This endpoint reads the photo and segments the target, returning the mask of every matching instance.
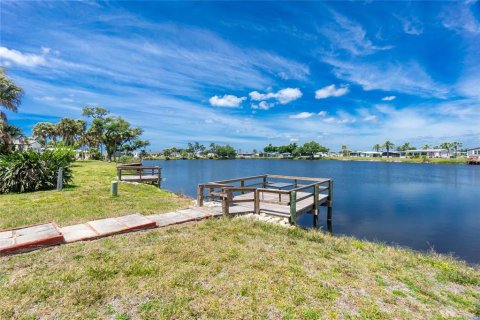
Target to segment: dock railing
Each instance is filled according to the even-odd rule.
[[[265,174],[259,175],[212,182],[198,185],[197,202],[198,206],[203,206],[206,198],[210,201],[221,201],[222,205],[222,210],[224,214],[229,214],[229,209],[232,205],[244,202],[253,202],[253,212],[259,214],[261,210],[261,202],[268,203],[272,203],[284,205],[289,207],[289,219],[294,223],[299,212],[297,206],[298,202],[311,198],[315,215],[318,215],[319,207],[324,206],[328,207],[328,220],[331,220],[331,208],[333,204],[333,180],[326,178],[318,178]],[[250,192],[254,197],[236,197],[236,194],[243,195]],[[278,200],[274,197],[266,197],[265,194],[273,194],[278,195]],[[322,192],[325,196],[319,204],[319,196]],[[284,190],[282,187],[290,189]]]
[[[117,177],[119,181],[138,182],[150,182],[156,185],[160,188],[162,179],[161,176],[161,167],[157,166],[130,165],[117,165]]]

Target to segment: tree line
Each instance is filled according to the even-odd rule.
[[[209,148],[198,142],[189,142],[187,148],[181,148],[173,147],[167,148],[162,151],[163,155],[168,159],[169,158],[179,157],[183,159],[195,159],[201,157],[207,157],[221,159],[232,159],[236,157],[237,153],[233,147],[229,145],[221,145],[213,143],[210,143]]]
[[[265,153],[278,153],[282,154],[287,153],[291,154],[294,157],[303,156],[307,156],[313,158],[316,153],[329,153],[329,148],[322,146],[318,142],[314,141],[309,141],[311,142],[307,142],[300,146],[295,143],[293,143],[286,145],[274,146],[271,144],[268,145],[263,149]]]
[[[104,146],[105,148],[107,160],[116,160],[117,151],[130,155],[136,150],[143,148],[149,145],[149,141],[141,139],[143,129],[131,126],[131,124],[120,116],[109,116],[110,112],[105,108],[97,106],[85,106],[82,111],[82,115],[91,120],[90,126],[87,125],[87,121],[82,119],[62,118],[58,123],[42,122],[36,124],[33,129],[33,137],[45,147],[51,144],[58,144],[59,137],[64,145],[79,148],[85,151],[84,148],[88,147],[91,158],[98,159],[102,157]]]

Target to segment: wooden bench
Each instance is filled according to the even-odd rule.
[[[161,168],[158,166],[129,165],[118,165],[117,168],[117,176],[119,181],[136,182],[144,182],[151,183],[157,185],[160,189],[162,180],[161,175]]]

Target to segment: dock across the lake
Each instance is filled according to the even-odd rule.
[[[467,158],[467,164],[474,165],[480,165],[480,157],[471,157]]]
[[[157,185],[160,189],[162,180],[161,175],[161,168],[158,166],[144,166],[140,164],[125,164],[117,166],[117,177],[119,181],[134,182],[144,182],[151,183]]]
[[[295,225],[297,216],[302,213],[313,212],[317,217],[321,206],[327,207],[327,218],[330,222],[332,218],[333,192],[333,180],[328,178],[318,178],[266,174],[207,183],[198,185],[198,193],[197,200],[198,206],[203,206],[206,201],[222,203],[221,210],[223,214],[230,214],[253,213],[258,214],[263,213],[288,218],[291,223]]]

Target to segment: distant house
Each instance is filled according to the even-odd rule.
[[[245,152],[243,153],[239,153],[238,152],[237,157],[246,159],[247,158],[252,158],[256,155],[253,153],[249,152]]]
[[[476,147],[478,148],[467,149],[467,156],[470,157],[476,157],[480,158],[480,147]]]
[[[31,138],[28,138],[24,139],[14,139],[13,142],[15,151],[16,150],[24,151],[31,150],[35,151],[36,152],[40,152],[42,151],[42,147],[40,143],[39,143],[35,140]]]
[[[381,155],[383,157],[400,157],[404,156],[405,153],[402,151],[400,151],[392,150],[388,152],[386,151],[382,152]]]
[[[277,152],[268,152],[270,153],[266,153],[266,157],[278,157],[279,153]]]
[[[292,154],[288,152],[284,152],[286,153],[281,153],[279,156],[279,158],[287,159],[292,158]]]
[[[382,155],[382,153],[381,152],[371,151],[352,151],[350,154],[350,156],[357,157],[381,157]]]
[[[423,149],[421,150],[408,150],[404,153],[409,156],[424,156],[430,158],[448,158],[450,155],[447,149]]]

